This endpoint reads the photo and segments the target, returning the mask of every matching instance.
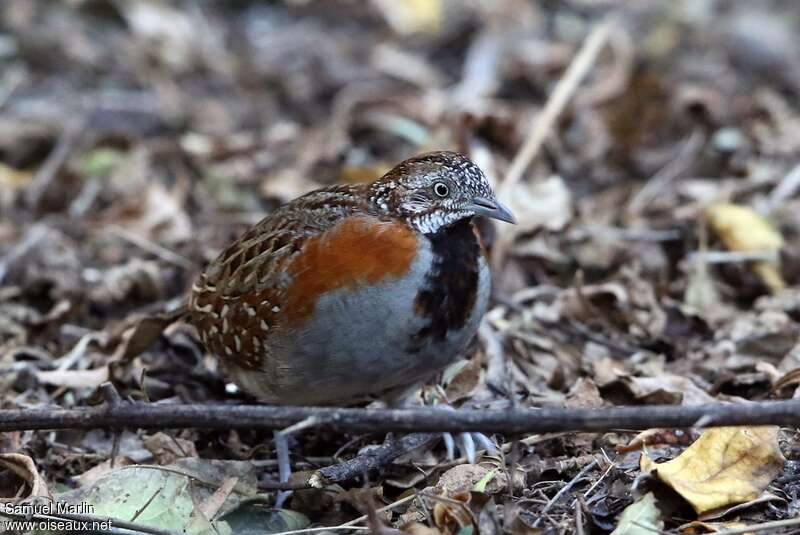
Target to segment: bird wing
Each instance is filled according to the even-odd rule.
[[[264,353],[262,348],[270,329],[277,327],[293,278],[289,269],[294,259],[300,255],[306,242],[322,235],[350,216],[370,213],[363,187],[350,185],[314,191],[285,205],[266,217],[230,245],[210,264],[193,285],[189,306],[190,322],[194,324],[207,348],[222,357],[237,355],[237,364],[243,367],[257,368]]]

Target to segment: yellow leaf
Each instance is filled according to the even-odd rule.
[[[779,271],[774,263],[762,262],[754,262],[751,269],[755,273],[756,273],[772,294],[776,294],[785,288],[785,284]]]
[[[714,232],[718,235],[728,249],[741,252],[777,252],[784,246],[784,241],[780,233],[774,229],[770,223],[750,208],[745,206],[724,203],[710,206],[706,211],[706,218]],[[763,261],[753,262],[753,271],[757,274],[772,293],[776,293],[784,288],[785,284],[775,263]]]
[[[401,34],[426,33],[435,34],[439,32],[442,23],[444,7],[441,0],[374,0],[375,4],[395,31]]]
[[[0,163],[0,186],[6,186],[10,188],[21,188],[27,185],[33,178],[33,174],[29,172],[15,169],[4,164]]]
[[[749,207],[732,204],[716,204],[707,208],[706,215],[708,222],[729,250],[747,252],[770,251],[778,251],[783,245],[783,238],[767,221]]]
[[[782,470],[785,460],[778,446],[778,426],[759,426],[755,427],[725,427],[709,429],[678,457],[665,463],[657,464],[645,454],[641,460],[641,470],[654,474],[688,501],[698,514],[721,507],[754,499],[759,496],[776,475]]]

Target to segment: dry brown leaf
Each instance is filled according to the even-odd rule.
[[[0,490],[0,502],[14,501],[38,497],[49,497],[50,495],[45,481],[38,472],[37,468],[32,458],[26,455],[15,453],[0,454],[0,475],[5,471],[10,472],[14,477],[2,476],[4,483]]]
[[[181,310],[173,312],[130,318],[111,335],[114,340],[119,339],[120,343],[115,350],[112,360],[128,361],[145,351],[156,342],[166,328],[180,317]]]
[[[666,313],[662,308],[653,286],[633,270],[628,270],[621,279],[600,284],[586,285],[578,284],[573,288],[561,293],[556,300],[561,317],[603,327],[608,330],[618,330],[639,336],[653,336],[664,331],[667,321]]]
[[[533,526],[531,522],[536,521],[529,515],[522,514],[526,511],[518,503],[509,502],[506,506],[504,513],[504,532],[513,535],[538,535],[542,533],[542,529]]]
[[[673,374],[660,370],[656,373],[650,372],[650,376],[642,377],[636,376],[624,367],[624,364],[609,358],[604,358],[593,364],[594,378],[597,385],[605,391],[615,388],[631,396],[637,401],[644,404],[654,404],[695,405],[715,402],[716,400],[689,378]]]
[[[485,486],[485,492],[489,494],[495,494],[504,490],[507,486],[507,478],[504,472],[481,464],[464,464],[453,467],[442,475],[436,485],[435,490],[436,494],[442,494],[448,496],[453,496],[472,489],[477,483],[485,478],[490,477]]]
[[[134,300],[153,302],[163,299],[164,295],[164,273],[160,270],[159,263],[154,261],[147,261],[137,258],[133,258],[126,263],[106,269],[89,290],[89,297],[93,303],[110,308]]]
[[[704,521],[709,521],[731,516],[738,512],[743,512],[745,509],[754,507],[760,504],[764,504],[772,502],[781,502],[785,505],[787,500],[765,490],[762,494],[755,499],[728,507],[723,507],[712,510],[699,516],[697,520]]]
[[[196,46],[196,40],[200,38],[195,27],[196,22],[184,11],[170,6],[161,2],[126,2],[121,4],[121,13],[133,33],[140,39],[139,43],[146,44],[159,59],[166,65],[177,70],[182,70],[188,67]]]
[[[638,434],[625,445],[617,445],[614,450],[620,454],[638,450],[645,446],[681,445],[686,447],[698,438],[697,434],[683,429],[661,429],[657,428],[643,431]]]
[[[456,526],[451,532],[457,532],[464,527],[472,525],[472,516],[468,507],[471,497],[470,491],[463,491],[447,496],[448,501],[437,500],[433,508],[433,517],[435,525],[441,529],[447,530],[448,526]]]
[[[621,380],[624,377],[630,376],[630,371],[626,368],[625,364],[609,357],[602,357],[592,364],[592,376],[596,385],[600,388],[606,388]]]
[[[106,460],[74,478],[79,487],[89,486],[100,480],[113,470],[122,467],[136,464],[133,460],[128,457],[123,456],[114,459],[114,466],[111,465],[111,459]]]
[[[723,532],[727,530],[738,529],[746,527],[747,525],[741,522],[711,522],[693,521],[682,525],[678,527],[679,532],[684,535],[691,535]]]
[[[718,204],[708,207],[705,214],[710,226],[729,250],[743,252],[777,252],[785,245],[782,235],[773,228],[771,224],[749,207],[732,204]],[[752,270],[757,274],[772,293],[777,293],[786,286],[776,263],[760,261],[753,263]]]
[[[563,228],[572,218],[573,207],[571,192],[561,177],[554,175],[545,180],[533,182],[519,182],[509,189],[502,189],[499,194],[501,200],[514,214],[517,219],[517,225],[501,225],[496,227],[498,234],[498,241],[504,248],[509,246],[517,236],[542,228],[555,231]]]
[[[220,487],[199,506],[200,513],[208,520],[213,520],[229,496],[231,494],[239,479],[238,477],[231,477],[226,479]]]
[[[40,382],[51,385],[69,388],[95,388],[109,379],[109,370],[108,366],[103,366],[98,368],[87,370],[63,370],[37,371],[36,376]]]
[[[636,377],[630,376],[622,377],[621,380],[637,400],[645,404],[666,404],[695,405],[716,402],[714,398],[698,386],[689,378],[664,372],[661,376],[651,377]]]
[[[146,238],[161,242],[172,243],[184,241],[191,238],[193,234],[192,224],[182,205],[179,192],[169,191],[158,183],[150,183],[146,189],[142,205],[144,209],[140,219],[131,221],[129,226],[124,227],[129,231],[140,234]]]
[[[481,366],[477,359],[473,358],[474,359],[458,361],[444,371],[445,394],[449,403],[455,403],[471,396],[480,383],[482,372]]]
[[[171,436],[163,432],[158,432],[153,435],[146,437],[143,442],[146,449],[151,452],[159,464],[163,465],[172,464],[177,460],[183,458],[190,458],[197,457],[197,452],[194,443],[188,440]]]
[[[594,409],[603,407],[609,405],[603,398],[595,382],[590,378],[584,378],[582,377],[577,379],[568,392],[563,403],[565,408],[590,408]]]
[[[283,203],[287,202],[320,187],[319,183],[313,181],[308,178],[290,170],[284,170],[281,172],[277,172],[272,175],[262,184],[261,191],[262,195],[268,198],[273,198]]]
[[[443,535],[446,533],[434,527],[430,527],[423,524],[419,522],[413,522],[402,526],[400,529],[403,533],[407,533],[411,535]]]
[[[709,429],[694,443],[676,458],[665,463],[657,464],[647,455],[641,457],[641,470],[655,475],[689,502],[698,514],[729,505],[756,499],[778,473],[782,470],[785,459],[778,446],[778,426],[759,426],[755,427],[725,427]]]
[[[787,386],[792,386],[800,384],[800,368],[794,368],[786,373],[776,381],[774,383],[772,389],[773,392],[776,392]]]
[[[105,223],[124,229],[124,233],[149,242],[172,244],[186,241],[193,237],[192,223],[184,208],[183,190],[179,185],[170,190],[158,182],[151,181],[139,186],[134,198],[111,208],[104,217]],[[132,156],[132,162],[137,160]],[[146,164],[142,164],[146,170]]]

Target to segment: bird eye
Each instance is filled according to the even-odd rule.
[[[439,197],[447,197],[449,193],[449,188],[446,183],[440,182],[434,183],[433,189],[434,193]]]

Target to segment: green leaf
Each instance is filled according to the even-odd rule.
[[[87,176],[99,176],[103,177],[108,176],[125,155],[121,151],[114,149],[101,147],[90,151],[83,155],[80,161],[80,169],[83,174]]]
[[[493,469],[488,472],[477,482],[475,484],[472,489],[474,492],[485,493],[487,484],[492,480],[498,469]]]
[[[147,526],[156,527],[194,535],[229,535],[235,533],[226,521],[217,520],[210,522],[196,510],[195,501],[202,498],[194,495],[201,486],[192,484],[188,468],[146,467],[130,466],[112,471],[91,485],[60,495],[57,500],[92,508],[90,514],[130,521]],[[203,488],[203,492],[210,493],[213,489]]]
[[[652,535],[659,532],[663,527],[663,523],[660,512],[656,505],[655,496],[651,493],[647,493],[638,500],[627,507],[621,515],[617,526],[611,535]]]
[[[310,525],[309,519],[300,513],[285,509],[276,509],[253,503],[244,504],[236,510],[223,517],[225,522],[229,524],[235,535],[259,535],[304,529]]]

